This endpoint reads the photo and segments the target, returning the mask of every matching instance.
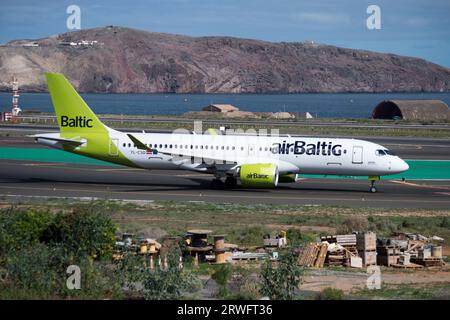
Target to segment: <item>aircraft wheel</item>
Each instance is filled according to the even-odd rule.
[[[376,193],[377,191],[376,187],[372,186],[370,188],[370,192],[372,193]]]
[[[225,179],[225,187],[228,188],[235,188],[237,185],[237,179],[233,177],[229,176]]]

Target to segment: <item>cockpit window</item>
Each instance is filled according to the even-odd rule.
[[[396,154],[389,150],[385,149],[384,151],[387,155],[396,156]]]
[[[378,156],[382,156],[386,155],[385,151],[380,149],[376,150],[376,155]]]

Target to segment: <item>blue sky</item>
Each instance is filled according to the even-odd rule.
[[[277,1],[251,0],[152,0],[145,1],[91,0],[50,0],[44,1],[20,0],[12,1],[0,0],[0,44],[15,39],[44,37],[51,35],[66,32],[67,7],[73,3],[81,8],[81,29],[109,25],[118,25],[159,32],[175,33],[195,36],[222,35],[259,39],[271,41],[303,41],[308,40],[345,47],[393,53],[423,58],[450,68],[450,0],[425,1],[421,0],[397,0],[393,1],[375,0],[281,0]],[[381,8],[381,30],[368,30],[366,26],[367,7],[373,4]]]

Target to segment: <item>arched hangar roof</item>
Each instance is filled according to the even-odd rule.
[[[398,118],[408,120],[450,120],[450,110],[447,104],[440,100],[386,100],[379,103],[372,112],[372,118],[377,119],[393,119]]]

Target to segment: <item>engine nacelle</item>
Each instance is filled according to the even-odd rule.
[[[294,183],[298,181],[297,174],[293,173],[288,173],[279,176],[279,183]]]
[[[242,187],[272,188],[277,187],[279,175],[277,166],[274,164],[245,164],[240,166],[239,176],[241,183]]]

